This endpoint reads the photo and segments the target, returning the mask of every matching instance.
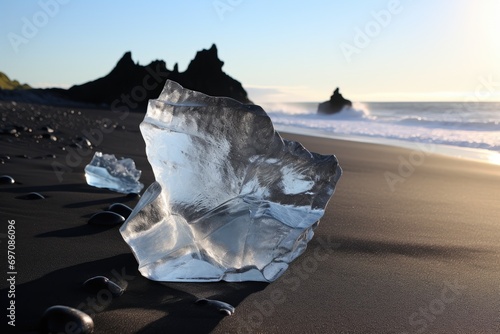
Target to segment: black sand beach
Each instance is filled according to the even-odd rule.
[[[344,172],[333,197],[306,252],[293,263],[283,277],[272,283],[158,283],[143,278],[137,270],[137,263],[117,228],[87,225],[90,216],[119,201],[133,207],[138,199],[86,185],[83,170],[95,151],[133,158],[142,173],[141,181],[147,186],[154,181],[138,126],[144,116],[141,112],[114,113],[107,110],[53,107],[1,102],[0,109],[4,126],[16,124],[18,136],[12,133],[0,135],[0,175],[11,175],[17,184],[0,185],[2,225],[0,243],[3,255],[2,276],[7,274],[7,239],[9,221],[15,221],[15,328],[6,324],[10,319],[3,315],[2,326],[10,332],[36,332],[36,326],[45,309],[53,305],[65,305],[85,310],[94,320],[96,333],[433,333],[500,333],[500,166],[423,153],[419,148],[412,150],[379,145],[284,134],[285,138],[297,140],[311,151],[336,155]],[[126,287],[125,293],[119,297],[85,291],[81,285],[86,279],[98,275],[106,276]],[[222,300],[236,307],[235,315],[227,317],[193,303],[200,297]],[[82,132],[94,130],[97,147],[77,150],[70,146]],[[1,284],[3,310],[7,314],[9,288],[4,277]],[[15,197],[31,192],[37,192],[47,197],[42,200],[24,200]],[[46,125],[54,129],[55,140],[49,136],[33,138]]]

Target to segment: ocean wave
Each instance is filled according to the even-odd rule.
[[[423,126],[433,128],[446,128],[466,130],[479,131],[500,131],[500,123],[495,120],[474,121],[458,120],[447,121],[441,120],[435,120],[427,119],[424,117],[411,116],[395,121],[398,123],[403,125],[418,126]]]
[[[262,105],[268,114],[271,114],[283,116],[298,116],[307,117],[313,119],[321,119],[330,120],[334,119],[338,120],[361,119],[368,119],[373,120],[377,118],[376,116],[372,115],[368,107],[360,102],[355,102],[352,107],[345,107],[338,113],[332,114],[330,115],[317,113],[317,103],[301,103],[291,104],[287,103],[279,104],[280,103],[266,104]]]
[[[397,140],[408,142],[430,143],[477,149],[482,149],[500,152],[500,115],[495,104],[486,105],[466,113],[462,110],[457,110],[462,105],[455,103],[382,103],[372,104],[354,103],[352,108],[345,108],[339,113],[331,115],[321,115],[316,113],[317,103],[294,103],[292,104],[274,104],[265,108],[277,128],[292,128],[304,131],[310,134],[316,132],[323,134]]]

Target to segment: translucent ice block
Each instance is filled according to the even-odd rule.
[[[304,251],[341,175],[341,169],[335,156],[311,153],[299,143],[285,140],[274,130],[271,120],[259,106],[242,104],[230,98],[212,97],[183,88],[174,82],[168,80],[158,100],[151,100],[140,128],[146,143],[146,152],[157,180],[146,191],[120,231],[139,263],[139,270],[147,278],[159,281],[275,281],[287,268],[289,263]]]

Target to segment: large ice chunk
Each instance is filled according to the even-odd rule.
[[[144,186],[139,180],[142,171],[136,169],[134,160],[127,158],[123,158],[119,160],[112,154],[104,154],[100,152],[96,152],[92,160],[85,168],[85,174],[86,180],[89,185],[101,188],[105,188],[122,193],[139,193]]]
[[[335,157],[311,153],[299,143],[285,140],[274,130],[271,120],[260,106],[241,104],[233,99],[213,97],[185,89],[174,82],[168,80],[158,100],[150,100],[147,113],[140,127],[146,143],[146,152],[157,180],[146,191],[120,231],[139,263],[139,270],[147,278],[159,281],[273,281],[283,274],[289,263],[304,251],[341,175],[341,170]]]

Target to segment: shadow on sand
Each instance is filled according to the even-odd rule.
[[[236,307],[251,294],[265,289],[268,284],[256,282],[230,283],[225,282],[203,283],[162,283],[151,281],[141,276],[137,269],[137,263],[132,254],[122,254],[113,257],[81,264],[57,270],[39,278],[16,286],[16,328],[26,332],[36,333],[39,321],[45,309],[54,305],[64,305],[85,310],[94,320],[96,333],[104,333],[110,330],[126,333],[188,332],[203,333],[210,333],[224,317],[214,310],[196,305],[195,301],[199,298],[209,298],[224,301]],[[82,288],[82,284],[87,278],[103,275],[127,288],[121,297],[113,297],[105,291],[89,292]],[[7,296],[7,289],[3,288],[0,293]]]

